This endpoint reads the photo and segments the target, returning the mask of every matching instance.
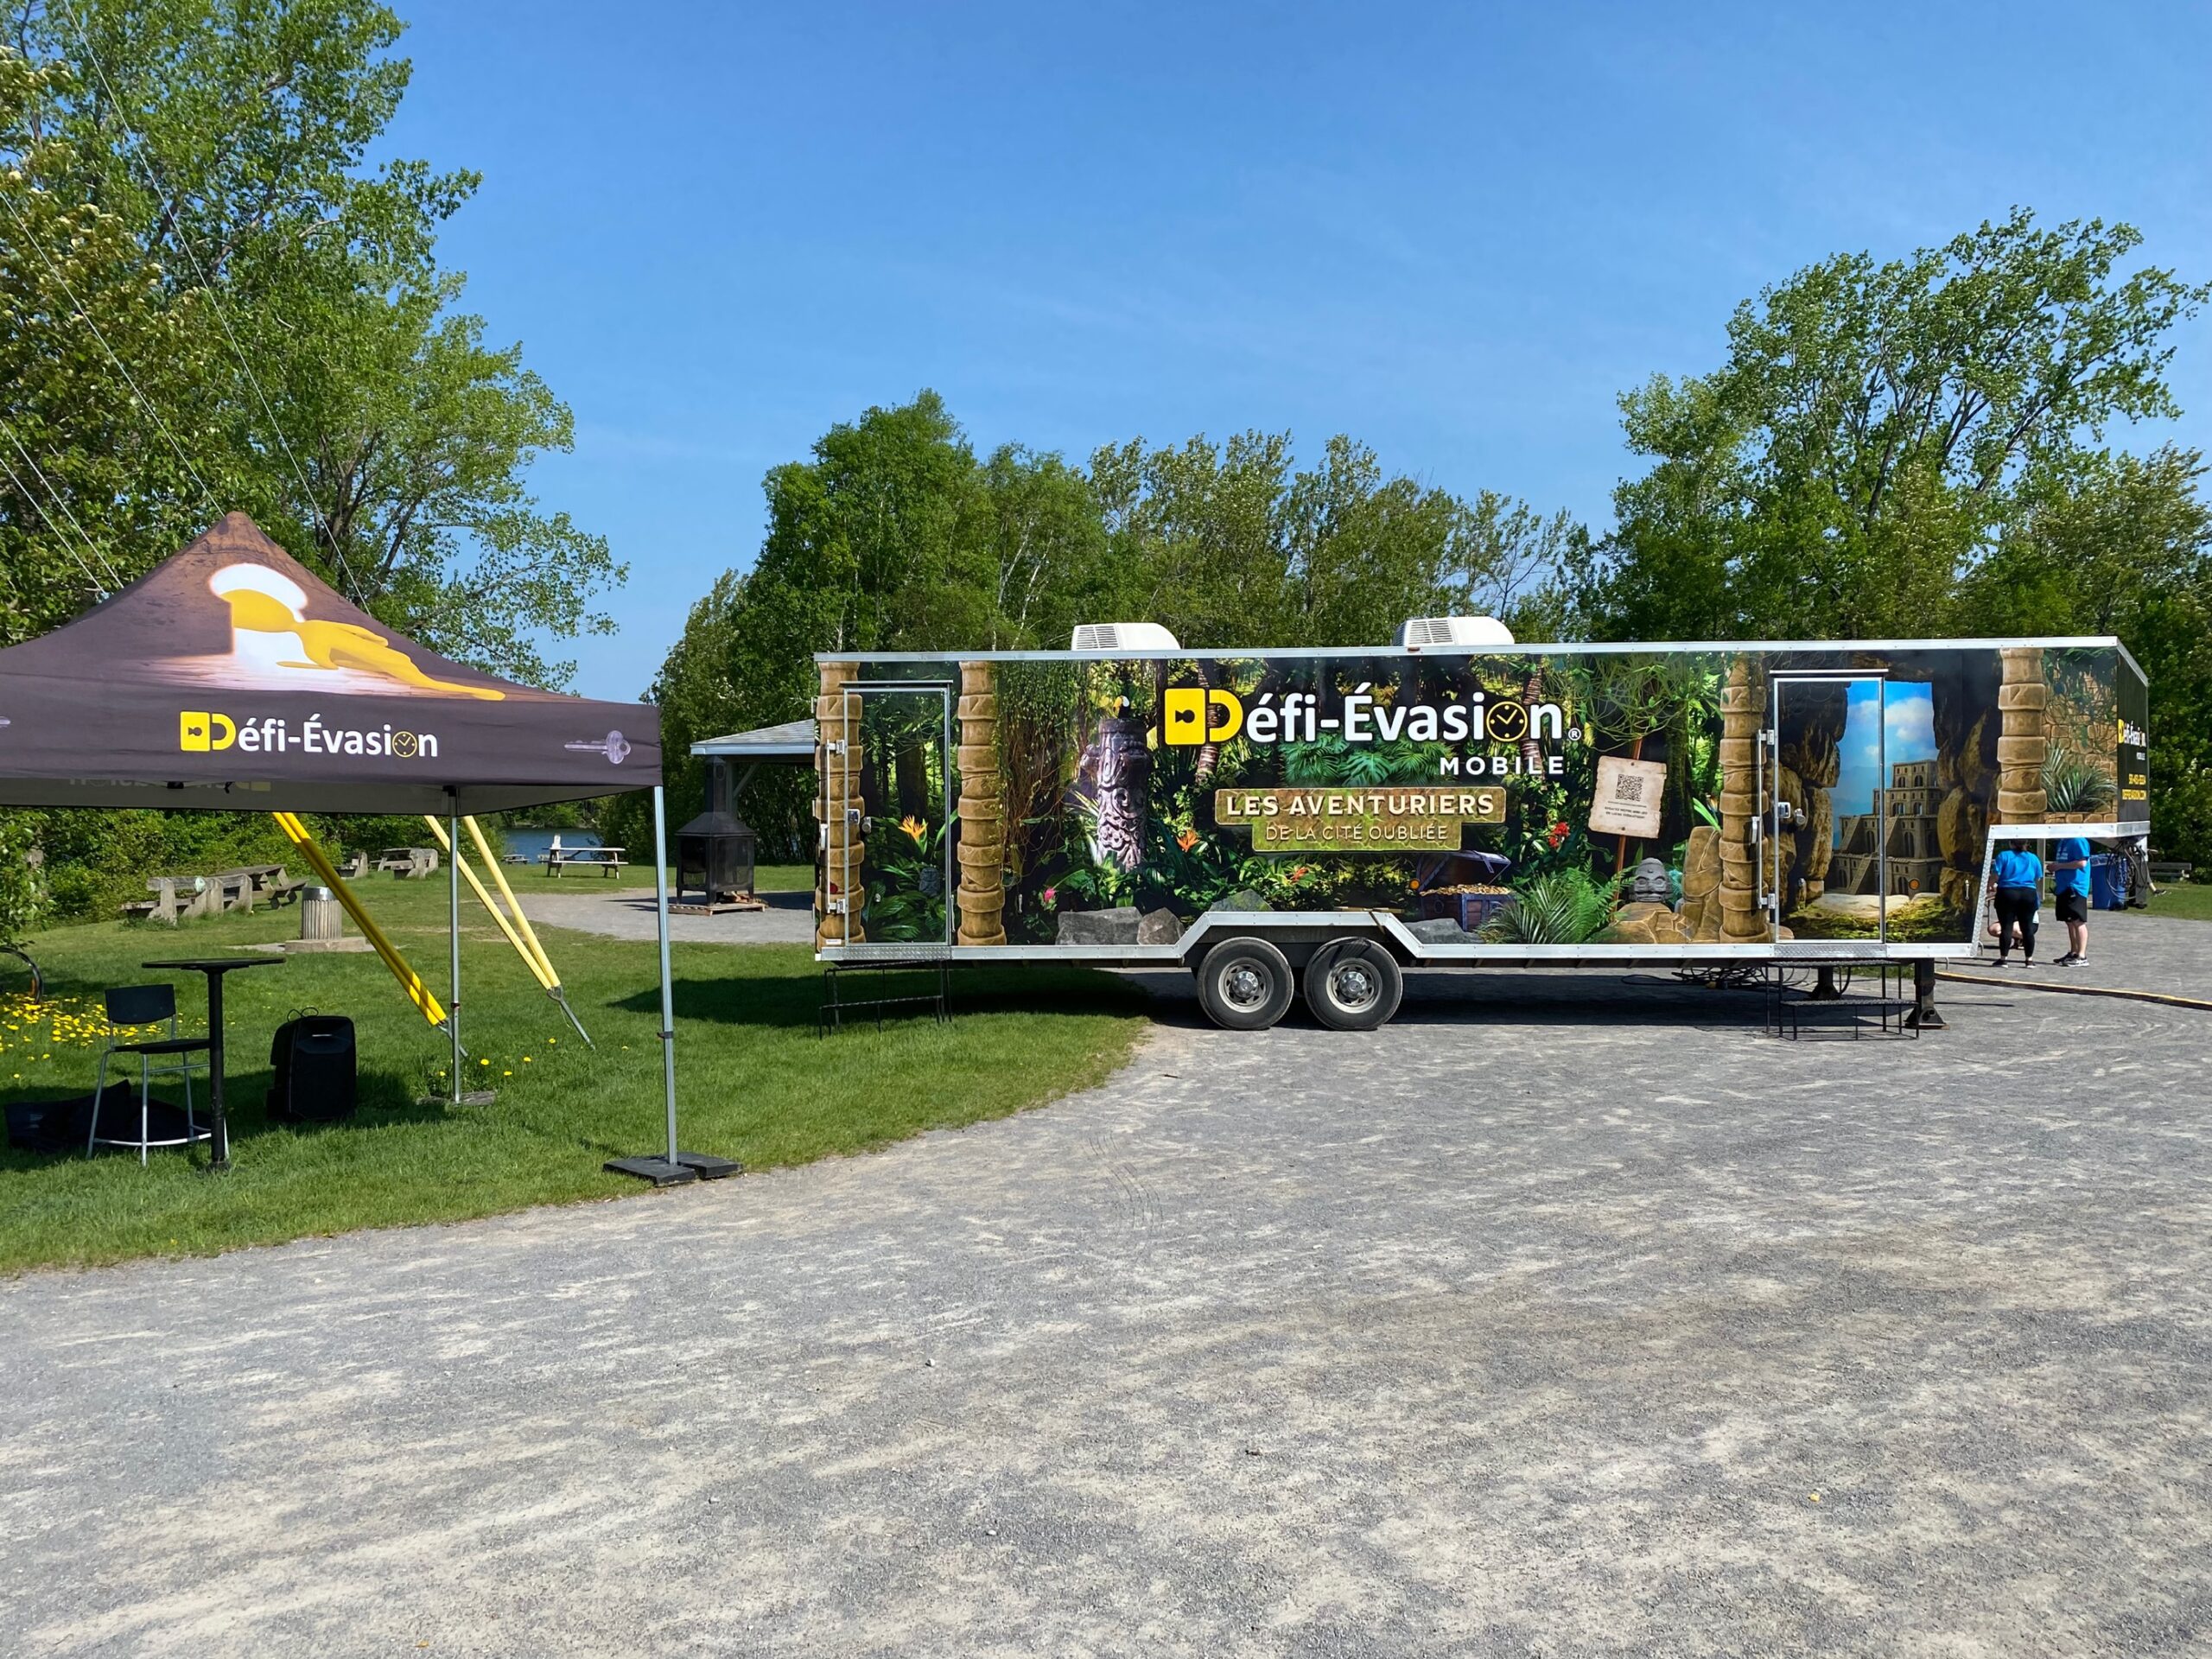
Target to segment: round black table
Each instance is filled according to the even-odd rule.
[[[252,968],[283,965],[286,957],[269,957],[156,961],[141,963],[146,969],[189,970],[203,973],[207,978],[211,1118],[211,1170],[226,1171],[229,1166],[226,1122],[224,1102],[224,1053],[223,980],[227,972]]]

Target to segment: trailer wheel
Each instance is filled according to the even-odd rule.
[[[1216,1024],[1230,1030],[1257,1031],[1274,1026],[1288,1009],[1294,995],[1294,976],[1286,957],[1274,945],[1260,938],[1243,937],[1230,938],[1208,951],[1195,969],[1200,1002]]]
[[[1303,990],[1306,1003],[1317,1019],[1334,1030],[1370,1031],[1384,1025],[1396,1013],[1402,994],[1402,976],[1397,963],[1383,947],[1368,939],[1349,939],[1330,944],[1315,951],[1304,970]]]

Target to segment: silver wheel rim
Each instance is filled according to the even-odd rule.
[[[1331,1000],[1340,1008],[1349,1013],[1364,1012],[1379,1003],[1382,990],[1380,976],[1372,965],[1363,958],[1351,958],[1332,964],[1327,972],[1326,982]]]
[[[1221,994],[1225,1003],[1240,1012],[1248,1012],[1262,1007],[1268,998],[1270,976],[1262,972],[1259,965],[1248,959],[1241,959],[1229,966],[1220,980]]]

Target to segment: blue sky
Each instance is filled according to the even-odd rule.
[[[577,448],[536,471],[541,497],[609,537],[634,575],[611,603],[622,635],[581,645],[580,690],[626,699],[643,691],[696,594],[758,549],[763,473],[867,406],[937,387],[982,448],[1011,439],[1082,457],[1104,442],[1288,428],[1308,454],[1338,429],[1372,443],[1387,465],[1463,493],[1489,486],[1601,522],[1624,470],[1614,397],[1651,374],[1713,367],[1732,306],[1804,264],[1845,248],[1900,253],[2026,203],[2048,219],[2095,214],[2139,224],[2156,261],[2212,277],[2212,10],[2194,7],[1461,8],[632,7],[618,16],[563,0],[402,0],[416,75],[391,149],[486,175],[443,245],[497,339],[514,339],[576,414]],[[2172,375],[2188,412],[2178,435],[2212,448],[2212,330],[2202,318],[2183,336]]]
[[[1872,808],[1872,791],[1884,782],[1882,732],[1886,727],[1886,764],[1934,759],[1938,752],[1932,728],[1932,691],[1929,686],[1898,681],[1885,686],[1879,682],[1854,682],[1849,689],[1846,730],[1840,746],[1839,777],[1831,796],[1831,810],[1839,825],[1843,817],[1865,814]]]

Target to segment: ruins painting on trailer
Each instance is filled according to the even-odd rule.
[[[957,949],[1170,946],[1207,912],[1386,912],[1421,925],[1425,942],[1471,945],[1770,949],[1794,939],[1969,946],[1993,830],[2063,822],[2139,834],[2147,821],[2143,677],[2114,641],[2069,641],[1666,646],[1545,646],[1198,654],[1178,652],[821,658],[817,943],[830,953],[868,944]]]

